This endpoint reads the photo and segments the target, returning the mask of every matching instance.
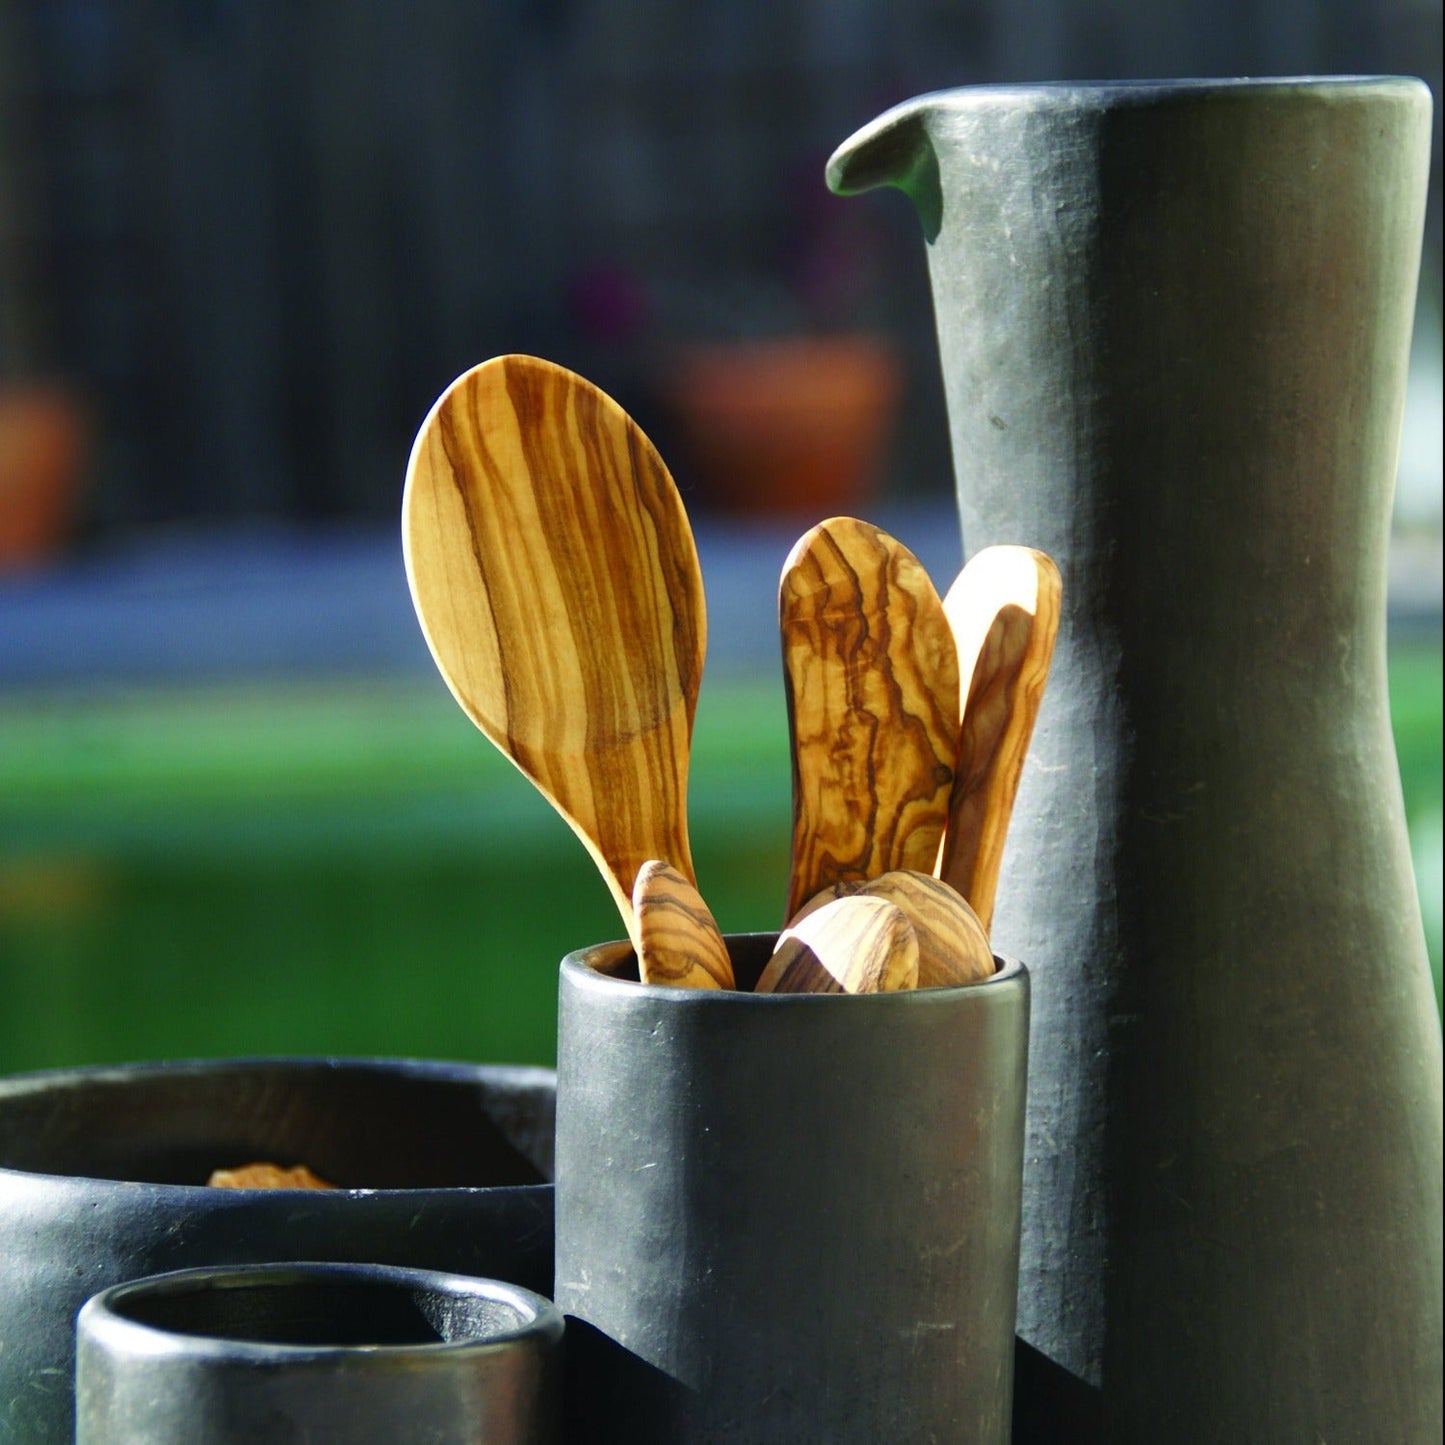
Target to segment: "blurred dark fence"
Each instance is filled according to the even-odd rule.
[[[432,398],[463,367],[500,351],[531,350],[585,370],[664,437],[652,389],[671,342],[700,336],[867,327],[891,333],[905,352],[911,385],[892,467],[900,490],[947,487],[948,464],[921,242],[903,202],[833,200],[823,189],[822,164],[831,148],[886,105],[927,89],[990,80],[1383,71],[1422,74],[1439,93],[1440,8],[1423,0],[1197,0],[1167,7],[1138,0],[770,0],[543,0],[464,4],[435,0],[0,0],[0,376],[55,375],[82,389],[98,413],[101,445],[85,518],[92,534],[146,522],[245,518],[394,518],[407,446]],[[1439,295],[1439,185],[1435,186],[1427,283]]]

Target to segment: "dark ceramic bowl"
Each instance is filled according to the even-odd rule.
[[[513,1285],[439,1272],[374,1265],[296,1263],[184,1270],[113,1287],[87,1301],[77,1320],[77,1445],[250,1445],[256,1441],[344,1440],[350,1445],[389,1445],[398,1440],[424,1439],[432,1445],[554,1445],[558,1430],[562,1316],[550,1300]]]
[[[182,1268],[295,1260],[393,1264],[503,1280],[551,1294],[555,1075],[548,1069],[404,1061],[256,1060],[155,1064],[35,1073],[0,1082],[0,1440],[70,1441],[73,1433],[74,1320],[85,1299],[114,1284]],[[209,1171],[258,1159],[307,1165],[338,1190],[233,1190],[206,1187]]]

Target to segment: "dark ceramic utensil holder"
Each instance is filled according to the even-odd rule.
[[[556,1300],[569,1317],[567,1405],[575,1439],[855,1443],[920,1439],[1002,1441],[1009,1438],[1028,1023],[1028,978],[1020,964],[1004,960],[994,978],[968,987],[871,996],[779,995],[642,987],[628,946],[616,943],[570,955],[560,968]],[[741,989],[750,988],[775,941],[768,935],[729,938]]]
[[[124,1281],[187,1267],[302,1259],[394,1264],[504,1279],[549,1295],[551,1282],[554,1077],[550,1070],[401,1061],[263,1060],[140,1065],[47,1072],[0,1081],[0,1441],[61,1442],[73,1438],[74,1315],[89,1295]],[[305,1164],[343,1190],[230,1190],[205,1187],[210,1170],[259,1159]]]
[[[181,1271],[113,1287],[87,1301],[77,1320],[77,1445],[244,1445],[331,1440],[364,1445],[423,1439],[430,1445],[551,1445],[557,1438],[562,1317],[551,1301],[514,1285],[442,1273],[382,1266],[308,1263]]]

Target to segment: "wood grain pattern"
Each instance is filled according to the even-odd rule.
[[[859,894],[832,899],[781,933],[775,952],[758,979],[757,993],[871,993],[914,989],[919,973],[919,944],[913,927],[902,909],[884,899]]]
[[[697,889],[678,870],[661,860],[649,860],[640,868],[633,890],[633,906],[640,943],[638,957],[642,982],[680,987],[735,988],[730,954],[714,918]]]
[[[917,938],[919,955],[918,988],[967,984],[990,976],[997,970],[987,931],[973,909],[950,885],[926,873],[904,870],[895,870],[867,882],[847,881],[833,884],[803,906],[790,925],[794,926],[835,899],[847,896],[868,896],[882,899],[900,908],[911,922]]]
[[[954,782],[937,874],[966,898],[986,928],[990,928],[1008,826],[1053,655],[1061,608],[1061,581],[1057,567],[1046,554],[1026,547],[998,546],[982,549],[965,565],[943,603],[956,640],[965,687]]]
[[[410,459],[403,505],[403,550],[413,601],[438,668],[468,717],[533,781],[573,828],[598,864],[636,946],[631,891],[646,860],[663,859],[694,881],[685,812],[688,755],[705,647],[704,601],[694,539],[673,480],[646,436],[616,403],[581,377],[537,358],[504,355],[464,373],[439,399],[420,430]]]
[[[779,614],[789,723],[792,738],[793,810],[792,866],[785,920],[822,889],[838,881],[866,880],[898,868],[933,873],[947,812],[957,743],[959,692],[957,651],[940,600],[923,567],[906,547],[876,527],[853,518],[832,518],[804,533],[787,558],[780,585]]]

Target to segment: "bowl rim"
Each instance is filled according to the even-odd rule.
[[[305,1074],[353,1072],[445,1081],[466,1079],[513,1084],[555,1094],[557,1070],[547,1066],[382,1056],[288,1055],[233,1056],[76,1065],[21,1072],[0,1077],[0,1112],[10,1100],[43,1095],[47,1090],[90,1083],[120,1087],[130,1080],[235,1074],[290,1069]],[[203,1200],[213,1207],[244,1207],[274,1195],[294,1206],[298,1196],[306,1197],[308,1207],[325,1209],[375,1196],[389,1200],[443,1196],[500,1196],[510,1193],[553,1190],[554,1184],[547,1180],[526,1184],[314,1189],[294,1188],[219,1188],[205,1183],[180,1183],[22,1168],[0,1162],[0,1184],[24,1181],[88,1194],[96,1190],[145,1191],[189,1209]]]
[[[564,1316],[552,1300],[524,1287],[496,1279],[450,1271],[382,1264],[301,1260],[203,1266],[165,1272],[112,1284],[89,1298],[76,1315],[77,1340],[125,1357],[178,1358],[200,1364],[223,1361],[241,1366],[287,1366],[372,1361],[416,1364],[428,1361],[465,1361],[534,1340],[555,1346],[564,1332]],[[395,1344],[301,1344],[213,1335],[168,1329],[126,1316],[118,1309],[133,1297],[204,1292],[208,1288],[233,1289],[276,1287],[319,1280],[464,1297],[485,1297],[509,1305],[524,1318],[515,1327],[479,1338]]]

